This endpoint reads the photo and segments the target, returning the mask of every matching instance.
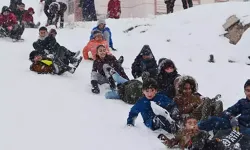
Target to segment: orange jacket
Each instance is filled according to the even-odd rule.
[[[95,60],[96,59],[96,55],[97,51],[96,50],[97,46],[102,45],[104,45],[106,47],[107,53],[107,54],[111,54],[109,50],[108,44],[107,41],[104,40],[99,42],[93,39],[92,40],[91,39],[85,47],[84,46],[83,52],[83,56],[85,60],[89,58],[88,52],[90,51],[92,55],[93,58],[91,59]]]

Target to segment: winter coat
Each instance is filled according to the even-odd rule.
[[[44,12],[47,17],[50,18],[51,16],[51,15],[48,10],[49,10],[49,8],[50,4],[55,0],[45,0],[44,8]]]
[[[83,51],[83,56],[85,60],[89,59],[89,54],[87,53],[91,52],[92,56],[92,58],[90,59],[96,60],[97,47],[100,45],[104,45],[106,49],[108,54],[112,54],[111,53],[109,50],[108,44],[105,40],[101,41],[100,42],[93,39],[94,40],[90,40],[84,48]]]
[[[242,134],[233,130],[229,129],[230,130],[222,130],[218,131],[214,137],[213,136],[212,140],[208,140],[204,146],[201,150],[212,150],[210,149],[217,150],[228,150],[232,148],[232,149],[237,150],[249,150],[250,148],[250,137],[246,135],[242,135]],[[198,143],[197,145],[203,145]],[[239,149],[236,148],[239,147]]]
[[[230,107],[225,111],[223,113],[223,117],[229,119],[231,119],[231,117],[235,117],[239,115],[238,120],[239,124],[247,128],[250,128],[250,100],[246,98],[242,98],[244,99],[241,99],[234,105]]]
[[[23,16],[25,12],[28,12],[25,10],[22,11],[18,9],[14,10],[13,13],[14,13],[16,17],[18,22],[21,23],[22,21]]]
[[[4,27],[5,28],[11,26],[13,26],[17,24],[17,20],[16,16],[12,13],[9,13],[9,15],[5,16],[1,14],[0,17],[0,26]]]
[[[91,32],[90,40],[92,40],[94,37],[94,31],[98,30],[102,32],[102,33],[107,32],[109,33],[109,44],[108,42],[109,47],[113,48],[112,34],[109,28],[107,27],[106,27],[102,30],[99,29],[98,26],[96,27],[94,27]]]
[[[139,99],[139,98],[143,96],[142,89],[142,82],[138,80],[130,80],[122,84],[118,84],[117,87],[118,89],[118,93],[121,99],[125,102],[129,104],[135,104]]]
[[[80,6],[82,7],[83,21],[97,21],[97,17],[96,13],[95,4],[94,0],[80,0]]]
[[[181,79],[180,77],[179,81],[176,86],[178,86],[177,88],[179,92],[178,93],[174,98],[174,102],[175,101],[177,105],[181,115],[191,115],[197,107],[201,104],[202,104],[202,100],[201,100],[199,95],[195,94],[197,91],[198,86],[195,80],[195,79],[190,76],[181,76]],[[192,89],[193,93],[190,95],[189,96],[182,94],[184,86],[187,81],[193,82],[191,86],[193,87]],[[195,119],[199,119],[201,118],[197,118]]]
[[[166,95],[170,98],[173,99],[176,95],[177,93],[175,89],[176,89],[174,83],[175,79],[180,76],[177,71],[175,65],[171,60],[165,59],[166,60],[162,60],[158,67],[158,71],[159,73],[157,77],[157,81],[159,86],[159,92]],[[173,65],[174,69],[174,72],[169,73],[165,72],[164,66],[165,67],[167,65]]]
[[[108,13],[108,18],[110,18],[119,19],[120,17],[121,11],[120,0],[110,0],[108,4],[108,11],[107,15]]]
[[[48,35],[50,36],[47,37],[43,40],[39,39],[35,42],[33,44],[34,49],[39,51],[43,51],[45,54],[45,50],[46,50],[50,53],[48,54],[55,54],[55,53],[60,47],[59,43],[57,43],[56,39],[52,36]]]
[[[64,25],[64,14],[67,9],[67,5],[65,3],[61,2],[54,2],[49,5],[49,9],[50,15],[49,22],[57,27],[57,23],[58,23],[60,17],[60,27],[63,27]],[[55,10],[54,10],[56,6],[56,8],[59,8]]]
[[[152,78],[156,78],[157,74],[157,64],[155,59],[149,46],[148,45],[144,45],[138,56],[136,57],[132,65],[132,74],[134,78],[136,78],[141,77],[143,72],[148,72],[150,73],[150,77]],[[149,52],[152,57],[152,59],[146,60],[145,61],[142,57],[145,52]]]
[[[37,62],[33,62],[30,67],[30,70],[38,73],[39,74],[44,74],[53,73],[53,67],[52,63],[53,63],[51,59],[45,58],[41,59],[43,60]]]
[[[184,150],[186,148],[190,148],[192,145],[192,143],[195,143],[202,140],[208,140],[206,139],[210,136],[209,135],[207,132],[203,131],[196,131],[188,130],[184,128],[185,129],[180,130],[175,136],[174,138],[170,139],[169,138],[165,144],[170,148],[175,147],[173,146],[178,145],[178,147],[182,150]]]
[[[33,15],[29,14],[32,10],[33,9],[30,9],[28,10],[24,13],[22,17],[22,21],[25,22],[34,24],[34,22]],[[33,10],[33,12],[34,12],[34,11]]]
[[[124,71],[124,70],[120,65],[115,57],[116,56],[110,55],[106,55],[103,61],[101,58],[100,60],[99,56],[96,56],[96,60],[93,62],[93,66],[92,71],[97,72],[104,76],[105,76],[105,74],[103,70],[103,65],[106,64],[110,65],[116,72],[124,78],[129,80],[129,79],[125,72]]]
[[[150,100],[145,97],[140,98],[136,103],[131,109],[129,113],[128,119],[127,120],[127,124],[135,125],[134,124],[134,122],[140,112],[143,119],[144,123],[148,128],[153,129],[153,119],[156,115],[153,111],[152,107],[151,106],[151,101],[156,103],[158,105],[167,110],[169,110],[175,106],[176,105],[175,102],[168,98],[167,96],[159,94],[156,94],[154,98]]]

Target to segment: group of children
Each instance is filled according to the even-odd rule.
[[[153,54],[149,45],[144,45],[142,49],[131,66],[132,72],[134,79],[130,80],[127,75],[122,66],[124,58],[121,56],[118,60],[113,56],[103,33],[103,30],[99,30],[100,20],[97,27],[92,30],[93,38],[89,43],[95,41],[95,46],[86,46],[83,50],[83,54],[85,59],[93,60],[93,68],[91,74],[91,78],[92,92],[96,94],[100,93],[99,85],[105,84],[109,84],[111,90],[106,92],[105,98],[110,99],[120,99],[129,104],[134,104],[129,113],[127,121],[127,126],[134,126],[136,117],[141,113],[145,126],[153,130],[162,129],[176,136],[171,139],[164,136],[164,143],[169,147],[179,146],[182,149],[186,148],[193,149],[217,149],[222,150],[240,146],[243,150],[250,147],[248,143],[250,132],[250,95],[249,97],[250,80],[247,81],[244,87],[246,98],[241,100],[230,108],[223,110],[223,103],[219,100],[220,94],[214,98],[205,97],[198,92],[198,85],[195,79],[190,76],[182,76],[177,73],[177,68],[172,60],[166,58],[162,58],[157,62]],[[151,106],[152,101],[165,110],[172,120],[163,115],[155,114]],[[230,136],[241,137],[240,139],[230,141]],[[213,130],[214,138],[211,139],[209,132]],[[224,142],[228,140],[230,142]]]
[[[129,113],[127,120],[127,126],[135,126],[135,120],[139,113],[141,113],[145,126],[153,130],[162,129],[176,137],[171,139],[166,136],[161,136],[167,146],[170,147],[178,146],[182,149],[186,148],[207,150],[208,149],[215,149],[222,150],[239,146],[244,150],[250,147],[248,143],[250,132],[250,80],[247,81],[244,86],[246,97],[240,100],[230,108],[223,110],[223,104],[219,97],[211,98],[205,97],[198,93],[198,85],[195,79],[190,76],[182,76],[178,74],[177,68],[172,60],[166,58],[162,58],[157,62],[153,54],[149,45],[144,45],[131,66],[132,74],[134,79],[130,80],[122,66],[124,59],[122,55],[118,60],[112,53],[113,45],[110,29],[106,25],[105,20],[99,20],[96,27],[91,31],[90,41],[83,50],[83,58],[93,60],[93,64],[90,82],[92,86],[91,91],[96,94],[100,93],[99,85],[105,84],[109,84],[111,90],[106,92],[105,99],[120,99],[129,104],[134,104]],[[65,72],[74,73],[82,59],[79,52],[72,52],[56,42],[56,30],[52,29],[48,32],[46,27],[39,28],[39,39],[33,45],[35,50],[30,53],[30,60],[32,61],[31,70],[40,73],[61,74]],[[156,114],[150,104],[155,103],[164,109],[171,119],[171,120],[164,115]],[[214,136],[211,140],[207,131],[213,131]],[[229,136],[233,136],[238,140],[233,140]]]

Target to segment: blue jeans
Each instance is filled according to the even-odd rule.
[[[120,99],[120,97],[117,91],[108,91],[107,93],[106,91],[105,98],[108,99]],[[117,73],[113,74],[112,76],[114,80],[117,84],[122,84],[128,81],[129,80],[125,79],[122,77]]]
[[[231,127],[230,121],[228,119],[212,116],[213,117],[209,117],[207,120],[201,121],[198,122],[198,126],[200,130],[210,131],[215,130],[221,130],[230,129]]]

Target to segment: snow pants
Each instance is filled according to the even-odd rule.
[[[198,124],[199,129],[202,130],[208,131],[217,130],[217,131],[220,130],[224,130],[232,128],[229,120],[227,119],[214,116],[209,118],[207,119],[209,120],[200,121]],[[246,128],[246,127],[240,125],[239,128],[240,126],[240,132],[243,134],[250,136],[250,128]]]
[[[187,9],[188,8],[193,7],[193,3],[192,0],[182,0],[183,8],[183,9]]]
[[[104,64],[103,66],[103,70],[105,74],[105,76],[104,76],[101,74],[97,72],[93,71],[91,73],[91,81],[94,80],[98,82],[98,84],[102,85],[101,84],[109,83],[108,77],[109,78],[111,76],[108,70],[107,70],[110,66],[108,64]]]
[[[73,59],[73,53],[69,50],[63,46],[60,46],[55,52],[55,58],[60,58],[63,62],[64,64],[68,65],[69,63],[73,63],[77,61],[74,57]]]
[[[105,98],[108,99],[120,99],[120,97],[118,93],[118,91],[114,90],[113,91],[109,91],[105,94]],[[114,80],[117,84],[122,84],[128,81],[128,80],[122,77],[121,77],[117,72],[112,75],[112,76]]]

